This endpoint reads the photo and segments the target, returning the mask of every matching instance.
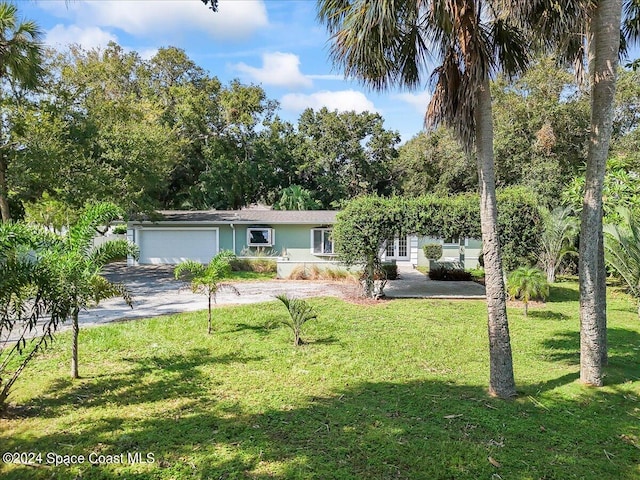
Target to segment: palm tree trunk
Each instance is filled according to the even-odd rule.
[[[78,348],[79,326],[78,318],[79,314],[79,309],[74,309],[72,316],[72,345],[71,368],[71,379],[79,379],[78,366]]]
[[[619,33],[622,5],[620,0],[601,0],[597,5],[590,25],[592,44],[590,48],[591,98],[591,131],[588,150],[585,189],[580,236],[579,276],[580,284],[580,378],[583,383],[596,386],[603,386],[602,364],[606,354],[606,306],[605,302],[606,288],[603,272],[602,221],[602,193],[613,120],[613,106],[620,35]]]
[[[208,300],[208,329],[207,333],[210,334],[212,333],[212,310],[211,299],[212,295],[213,294],[209,293]]]
[[[8,200],[8,194],[7,175],[8,165],[6,159],[4,150],[0,148],[0,211],[3,223],[10,220],[10,214]]]
[[[502,398],[516,397],[516,393],[506,306],[505,291],[498,231],[493,146],[493,131],[491,97],[489,79],[486,77],[478,92],[478,100],[475,111],[477,160],[480,191],[480,203],[481,223],[488,317],[490,369],[489,393]]]

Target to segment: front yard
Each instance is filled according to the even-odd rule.
[[[306,325],[302,337],[309,343],[297,349],[291,345],[291,331],[281,327],[264,328],[287,314],[279,303],[217,308],[214,313],[214,334],[207,337],[205,312],[114,324],[80,332],[80,373],[84,378],[73,383],[68,379],[69,335],[61,335],[55,346],[30,366],[15,388],[10,416],[0,420],[1,451],[42,453],[42,460],[33,466],[0,464],[1,477],[9,479],[183,479],[187,478],[450,479],[591,479],[640,478],[640,324],[633,301],[613,291],[609,302],[610,356],[605,389],[588,389],[578,384],[578,324],[577,284],[567,283],[552,287],[552,300],[544,306],[532,308],[526,320],[519,307],[509,309],[519,398],[508,403],[486,396],[488,369],[485,305],[480,301],[393,300],[373,305],[355,305],[329,298],[312,300],[319,319]],[[69,465],[49,466],[50,459],[68,460]]]

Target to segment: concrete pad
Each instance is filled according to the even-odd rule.
[[[425,275],[414,269],[399,269],[400,279],[387,282],[384,292],[387,298],[431,298],[454,299],[486,299],[485,287],[475,282],[468,281],[437,281],[431,280]]]

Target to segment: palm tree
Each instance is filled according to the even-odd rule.
[[[608,224],[604,226],[604,240],[605,258],[607,263],[625,283],[630,294],[639,301],[638,306],[638,314],[640,318],[640,224],[629,209],[625,208],[621,208],[617,211],[622,219],[621,225],[616,225]]]
[[[302,327],[307,321],[317,319],[317,314],[313,312],[313,308],[305,300],[290,297],[283,293],[276,296],[277,299],[281,301],[288,310],[289,316],[286,320],[282,320],[281,323],[291,328],[294,334],[294,346],[298,346],[304,343],[300,336]]]
[[[208,299],[208,326],[207,333],[212,334],[212,300],[215,305],[217,292],[225,289],[231,291],[238,295],[240,294],[236,287],[230,284],[220,282],[230,276],[231,272],[231,261],[236,257],[231,251],[222,251],[215,256],[208,265],[204,265],[198,261],[189,260],[182,262],[175,267],[174,274],[176,279],[183,277],[189,280],[191,289],[195,293],[200,293],[206,295]]]
[[[377,89],[383,89],[395,85],[412,88],[419,87],[425,80],[424,76],[430,57],[436,57],[442,62],[431,74],[435,87],[425,118],[428,127],[444,122],[452,127],[468,152],[475,148],[479,177],[483,253],[485,265],[490,353],[490,394],[505,398],[516,396],[497,223],[490,79],[499,69],[509,77],[520,72],[528,65],[528,46],[522,33],[511,23],[509,15],[501,15],[499,2],[487,0],[407,0],[368,2],[341,0],[319,0],[319,19],[327,25],[333,41],[331,54],[335,63],[342,66],[347,76],[352,76]]]
[[[42,45],[40,41],[41,33],[36,23],[31,21],[19,22],[17,15],[17,7],[12,4],[2,2],[0,6],[0,83],[9,80],[23,88],[30,89],[35,87],[39,80],[41,69]],[[1,120],[0,127],[0,211],[3,221],[8,221],[10,217],[8,198],[8,186],[7,177],[9,158],[8,151],[11,147],[6,137],[6,131],[5,119]]]
[[[571,208],[567,207],[559,207],[551,211],[544,209],[542,211],[544,230],[540,239],[540,243],[541,249],[539,257],[539,261],[546,274],[547,280],[550,284],[555,282],[555,274],[564,257],[569,254],[577,254],[576,250],[574,246],[574,242],[579,230],[577,218],[573,216]]]
[[[52,264],[46,254],[47,247],[58,239],[41,227],[22,223],[2,222],[0,226],[0,412],[4,409],[11,388],[30,361],[47,346],[49,341],[61,322],[68,317],[69,307],[61,293],[60,286]]]
[[[272,207],[276,210],[317,210],[319,207],[319,202],[314,199],[310,191],[298,185],[291,185],[283,190],[282,189],[280,198]]]
[[[517,298],[521,299],[524,305],[524,316],[528,317],[528,304],[530,300],[538,298],[545,301],[549,294],[549,285],[542,270],[532,267],[520,267],[509,274],[507,282],[509,295],[513,298]]]
[[[125,239],[109,240],[94,248],[93,241],[98,227],[106,225],[122,215],[122,210],[113,204],[104,202],[87,206],[80,215],[78,220],[64,236],[60,236],[58,244],[51,254],[53,261],[57,267],[57,274],[62,293],[71,307],[69,312],[72,322],[72,333],[71,378],[78,378],[78,346],[79,328],[78,317],[81,310],[97,304],[102,300],[115,297],[121,297],[132,307],[132,300],[125,286],[118,283],[112,283],[101,274],[103,267],[107,264],[130,255],[137,257],[138,247]]]

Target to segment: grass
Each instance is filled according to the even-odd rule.
[[[230,281],[253,280],[272,280],[276,278],[276,273],[272,272],[266,272],[244,271],[232,271],[228,279],[225,279],[225,281]]]
[[[178,315],[109,325],[80,332],[80,381],[71,382],[67,376],[69,336],[65,335],[30,367],[15,391],[12,415],[0,421],[0,451],[119,455],[134,452],[154,454],[155,463],[31,467],[0,464],[2,479],[235,479],[240,478],[263,479],[640,479],[640,324],[633,301],[613,291],[609,298],[610,358],[604,389],[587,388],[578,383],[578,353],[577,286],[572,283],[553,286],[548,304],[531,308],[528,320],[517,307],[509,310],[518,396],[513,402],[489,398],[486,392],[488,369],[485,306],[479,301],[394,300],[371,305],[352,305],[336,299],[311,299],[319,320],[305,325],[306,346],[293,348],[289,329],[263,327],[288,314],[279,303],[217,308],[214,335],[202,335],[205,313]]]

